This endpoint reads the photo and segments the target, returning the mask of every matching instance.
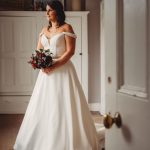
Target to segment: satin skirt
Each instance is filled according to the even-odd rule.
[[[93,120],[86,101],[85,96],[77,76],[74,66],[70,60],[66,64],[47,75],[40,70],[32,95],[29,102],[20,128],[14,145],[14,150],[100,150],[100,146],[98,142],[98,135],[97,135]]]

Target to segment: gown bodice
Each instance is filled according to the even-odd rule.
[[[43,33],[40,34],[41,38],[41,44],[43,45],[44,49],[50,49],[51,52],[53,57],[56,58],[60,57],[66,50],[66,47],[65,36],[69,36],[75,38],[76,38],[76,35],[72,33],[68,32],[60,32],[62,33],[58,33],[51,37],[50,39],[46,37],[47,36]]]

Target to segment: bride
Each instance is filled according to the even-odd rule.
[[[49,21],[49,27],[44,27],[39,35],[39,39],[37,49],[48,49],[52,50],[54,63],[52,67],[40,70],[32,95],[30,100],[23,120],[14,145],[14,150],[99,150],[98,138],[94,124],[82,89],[80,84],[74,67],[70,59],[75,52],[75,46],[76,36],[73,30],[71,25],[65,23],[65,15],[63,10],[63,6],[60,1],[52,0],[47,3],[46,9],[47,13],[47,17]]]

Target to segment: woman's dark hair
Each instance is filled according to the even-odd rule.
[[[63,25],[65,23],[65,19],[66,17],[64,11],[64,9],[62,3],[58,0],[49,0],[51,1],[47,1],[47,5],[49,6],[56,11],[57,16],[57,20],[59,24],[59,26]],[[49,29],[52,25],[50,20],[49,22],[48,31]]]

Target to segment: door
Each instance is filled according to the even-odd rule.
[[[38,74],[38,70],[34,71],[27,63],[31,55],[33,49],[35,49],[39,34],[41,31],[42,27],[48,23],[45,17],[45,12],[24,12],[10,11],[12,12],[6,11],[0,11],[0,113],[24,113],[26,109],[31,94]],[[67,19],[66,21],[73,25],[74,30],[77,35],[76,48],[76,54],[72,57],[72,61],[75,65],[76,71],[83,88],[87,101],[88,99],[88,47],[87,40],[88,42],[87,35],[87,20],[88,12],[66,12]],[[78,24],[78,26],[75,25]]]
[[[32,70],[27,63],[27,62],[31,55],[31,50],[34,50],[35,45],[36,41],[35,40],[36,38],[35,19],[30,17],[22,18],[24,17],[16,16],[12,17],[8,16],[0,16],[0,95],[29,95],[35,81],[35,76],[32,72],[33,68]]]
[[[149,0],[104,0],[104,28],[105,50],[105,64],[106,76],[105,80],[106,92],[106,113],[110,112],[112,117],[114,117],[115,113],[118,112],[120,113],[122,120],[122,127],[118,128],[114,123],[110,129],[106,129],[106,150],[149,150],[150,148],[150,94],[150,51],[149,53],[150,45],[150,4]]]

